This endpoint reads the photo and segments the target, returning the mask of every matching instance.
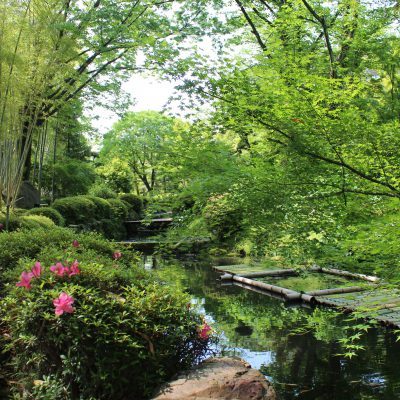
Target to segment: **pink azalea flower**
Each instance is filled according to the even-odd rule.
[[[79,267],[78,269],[79,264],[77,260],[75,260],[72,264],[69,269],[69,275],[70,277],[74,275],[80,274],[80,272]]]
[[[56,275],[61,277],[65,275],[63,274],[68,274],[69,272],[69,271],[68,267],[66,267],[61,263],[59,262],[55,264],[57,265],[53,265],[50,267],[50,271],[54,273]]]
[[[21,277],[19,282],[16,283],[16,286],[23,287],[28,290],[29,289],[32,287],[30,283],[34,275],[32,272],[27,272],[25,271],[21,273]]]
[[[58,298],[53,300],[53,304],[55,307],[55,314],[58,316],[62,315],[64,312],[67,313],[73,313],[74,311],[74,307],[73,309],[72,305],[74,302],[74,298],[66,293],[62,291]]]
[[[41,275],[42,271],[42,267],[40,262],[36,262],[32,268],[31,271],[34,276],[35,277],[39,277]]]
[[[120,259],[122,257],[122,253],[119,251],[115,251],[113,254],[113,259],[116,260]]]
[[[207,340],[211,334],[212,329],[211,326],[208,325],[207,322],[203,322],[205,323],[200,327],[198,328],[198,332],[199,338],[203,340]]]
[[[72,245],[72,246],[76,248],[80,246],[79,242],[77,240],[73,240]]]

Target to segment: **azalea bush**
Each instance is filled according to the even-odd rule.
[[[77,234],[73,230],[59,227],[54,227],[50,229],[37,229],[32,231],[0,232],[0,284],[4,279],[4,271],[13,270],[17,265],[19,260],[23,258],[35,258],[40,257],[40,253],[46,250],[47,247],[52,246],[56,251],[67,248],[75,239],[78,243],[77,250],[83,254],[88,251],[92,251],[96,253],[96,257],[104,256],[111,257],[115,249],[115,244],[104,239],[101,235],[94,233]],[[125,255],[123,262],[137,262],[137,255],[133,252]]]
[[[48,398],[55,393],[64,399],[119,399],[148,398],[159,385],[181,369],[189,366],[203,357],[208,349],[212,335],[211,329],[188,304],[188,296],[157,282],[141,268],[136,265],[127,266],[125,253],[118,248],[110,255],[97,255],[93,250],[83,250],[85,243],[73,241],[65,248],[49,247],[38,253],[35,260],[21,260],[9,277],[5,296],[0,302],[2,341],[11,365],[10,380],[16,384],[13,388],[16,397],[39,400]]]

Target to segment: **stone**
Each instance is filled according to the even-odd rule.
[[[29,209],[40,206],[40,195],[37,189],[28,181],[23,181],[20,188],[19,193],[17,197],[16,203],[16,207],[20,208]]]
[[[220,358],[211,358],[205,361],[198,366],[180,376],[175,380],[163,387],[153,400],[204,400],[208,399],[221,400],[276,400],[276,393],[272,386],[260,372],[251,368],[249,364],[239,358],[224,357]]]

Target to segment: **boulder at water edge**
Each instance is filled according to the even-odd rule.
[[[153,400],[203,400],[207,399],[222,400],[276,400],[276,395],[272,386],[259,371],[250,368],[250,365],[241,359],[224,357],[225,358],[210,358],[188,372],[180,376],[175,380],[166,385]]]

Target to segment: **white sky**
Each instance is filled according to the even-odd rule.
[[[146,111],[148,110],[161,111],[167,102],[169,97],[173,94],[174,86],[172,83],[165,81],[160,81],[153,77],[146,77],[138,75],[133,77],[128,81],[123,84],[123,90],[131,95],[132,98],[136,100],[135,105],[130,108],[130,111]],[[92,124],[102,134],[106,133],[118,119],[117,115],[111,111],[101,108],[93,109],[92,115],[98,115],[98,119],[93,119]],[[172,111],[174,111],[174,105],[172,105]]]

